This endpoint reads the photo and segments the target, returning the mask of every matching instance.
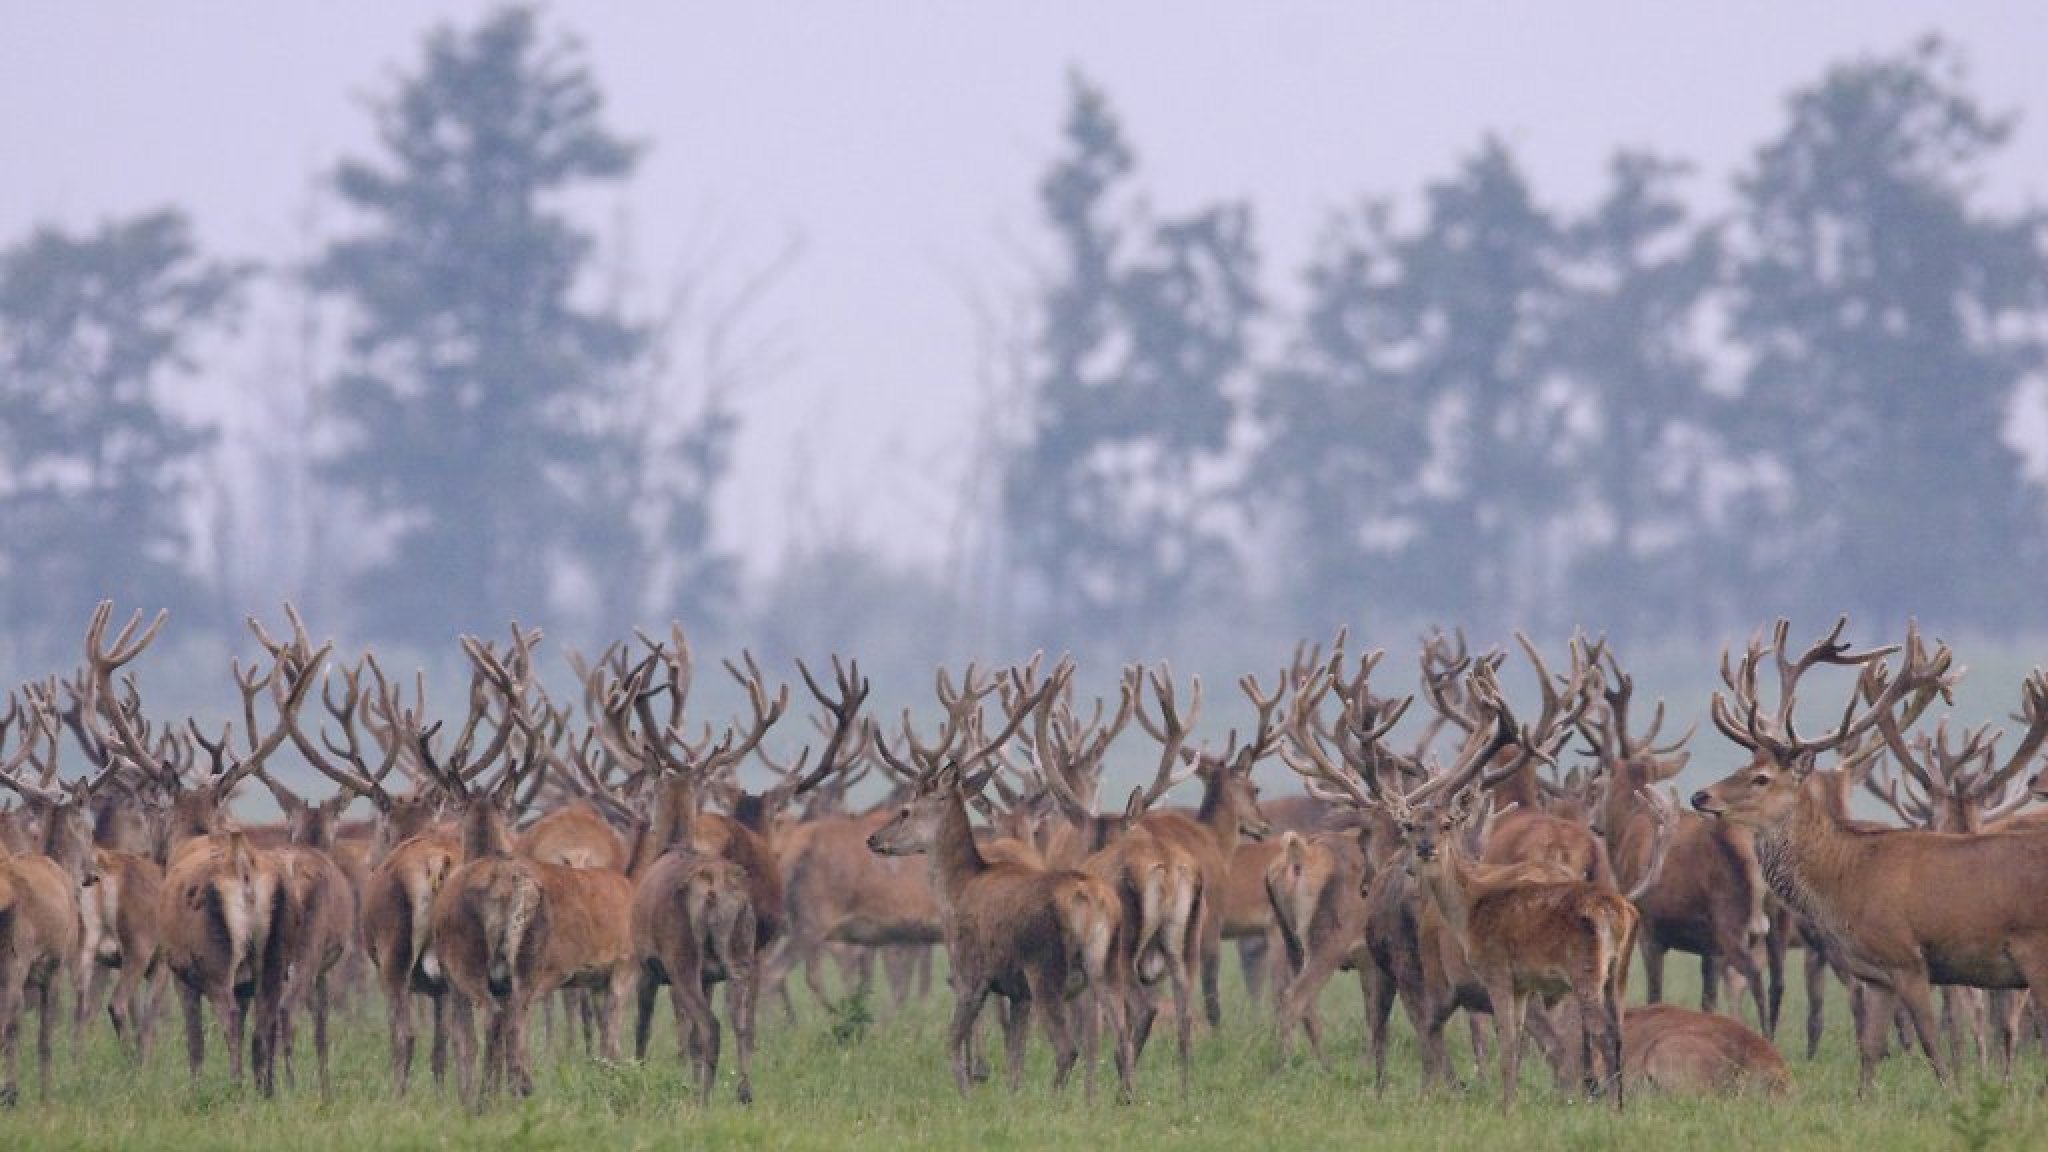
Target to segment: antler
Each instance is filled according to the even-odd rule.
[[[1854,653],[1840,638],[1849,620],[1845,614],[1828,634],[1795,660],[1787,659],[1789,622],[1781,618],[1775,626],[1771,648],[1779,677],[1778,702],[1773,718],[1765,719],[1758,697],[1758,670],[1766,650],[1760,638],[1753,638],[1741,663],[1731,668],[1728,651],[1724,648],[1720,675],[1731,696],[1713,693],[1711,713],[1717,728],[1734,743],[1772,757],[1774,761],[1801,773],[1811,769],[1815,754],[1852,743],[1909,695],[1937,694],[1949,699],[1958,671],[1951,671],[1953,656],[1945,643],[1929,654],[1921,643],[1916,623],[1909,622],[1906,643]],[[1798,680],[1811,668],[1823,664],[1861,668],[1869,684],[1851,696],[1838,729],[1818,741],[1799,738],[1793,720]],[[1891,654],[1903,651],[1905,658],[1896,679],[1888,676],[1883,663]],[[1858,710],[1859,696],[1866,706]]]

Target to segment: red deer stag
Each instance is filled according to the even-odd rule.
[[[1730,696],[1715,694],[1712,712],[1718,730],[1753,754],[1749,765],[1693,795],[1695,809],[1754,828],[1765,873],[1776,894],[1839,943],[1850,970],[1867,982],[1869,1002],[1859,1026],[1860,1086],[1867,1089],[1882,1057],[1895,1003],[1904,1002],[1918,1040],[1938,1078],[1947,1084],[1951,1070],[1936,1038],[1931,985],[2031,990],[2037,1017],[2048,1014],[2048,908],[2039,897],[2048,876],[2048,838],[2023,834],[1960,836],[1914,829],[1870,829],[1851,826],[1834,809],[1814,765],[1818,752],[1851,744],[1912,697],[1948,692],[1954,678],[1946,644],[1930,653],[1911,624],[1904,644],[1855,653],[1841,639],[1847,617],[1796,660],[1787,652],[1788,621],[1777,623],[1769,650],[1757,637],[1737,667],[1724,656],[1722,672]],[[1797,690],[1802,675],[1822,663],[1861,669],[1858,690],[1835,730],[1817,739],[1802,738],[1793,727]],[[1758,671],[1767,651],[1774,655],[1778,674],[1778,706],[1767,715],[1758,697]],[[2041,673],[2035,672],[2026,690],[2029,729],[2041,723]],[[1902,658],[1896,674],[1886,667],[1894,652]]]

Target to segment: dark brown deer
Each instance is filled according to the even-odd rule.
[[[1667,863],[1658,881],[1645,889],[1636,906],[1642,917],[1640,937],[1648,1002],[1662,1003],[1665,953],[1675,949],[1701,957],[1701,1010],[1716,1012],[1725,971],[1730,966],[1746,981],[1761,1029],[1773,1036],[1775,1029],[1777,981],[1767,982],[1757,963],[1754,945],[1768,929],[1765,904],[1766,888],[1748,830],[1689,812],[1678,816]],[[1631,731],[1632,680],[1610,651],[1605,654],[1610,682],[1604,687],[1604,708],[1588,715],[1585,728],[1608,782],[1598,818],[1618,883],[1635,888],[1648,870],[1658,833],[1657,813],[1642,800],[1681,772],[1690,756],[1681,752],[1693,732],[1660,749],[1656,742],[1666,712],[1660,699],[1646,733]]]
[[[911,767],[877,735],[875,747],[900,772],[919,780],[913,795],[868,841],[872,850],[887,855],[926,855],[943,911],[956,1002],[947,1040],[957,1089],[965,1096],[970,1086],[970,1038],[984,1002],[992,993],[1009,1001],[1004,1027],[1014,1086],[1021,1068],[1022,1044],[1031,1013],[1036,1009],[1055,1051],[1055,1088],[1063,1086],[1084,1049],[1072,1036],[1068,1003],[1084,991],[1096,1001],[1096,1011],[1083,1013],[1084,1030],[1093,1033],[1096,1021],[1107,1018],[1115,1037],[1120,1100],[1131,1096],[1131,1042],[1123,1011],[1125,994],[1114,945],[1120,922],[1120,899],[1108,884],[1084,873],[988,861],[979,849],[968,814],[968,796],[979,791],[997,769],[977,767],[1041,704],[1048,684],[1028,692],[1014,672],[1008,720],[1000,732],[971,753],[957,743],[976,727],[968,717],[995,686],[979,684],[971,668],[957,696],[947,701],[948,718],[941,740]],[[1094,1053],[1090,1050],[1086,1071],[1092,1089]]]
[[[1953,656],[1944,644],[1930,652],[1910,624],[1905,644],[1854,653],[1841,638],[1845,619],[1795,660],[1787,650],[1788,622],[1777,623],[1770,648],[1778,670],[1779,706],[1768,716],[1758,698],[1758,672],[1767,650],[1760,636],[1734,668],[1723,655],[1723,678],[1730,696],[1715,695],[1712,717],[1724,736],[1753,753],[1751,763],[1692,797],[1696,809],[1754,828],[1767,877],[1777,894],[1840,943],[1851,970],[1869,983],[1870,1003],[1859,1028],[1860,1084],[1867,1089],[1882,1056],[1895,1002],[1905,1003],[1918,1041],[1940,1080],[1948,1083],[1950,1068],[1936,1040],[1931,985],[2030,989],[2039,1018],[2048,1008],[2048,907],[2039,898],[2048,877],[2048,838],[2023,834],[1958,836],[1919,830],[1870,830],[1848,826],[1832,808],[1814,769],[1817,753],[1850,744],[1912,696],[1949,691]],[[1861,669],[1858,692],[1835,729],[1817,739],[1802,738],[1793,727],[1798,684],[1803,674],[1821,663]],[[2041,678],[2037,672],[2026,688],[2030,730],[2040,718]],[[1894,675],[1886,663],[1895,652],[1902,664]]]

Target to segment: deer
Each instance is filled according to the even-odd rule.
[[[948,1031],[948,1049],[956,1087],[963,1097],[970,1091],[970,1040],[983,1004],[994,993],[1010,1003],[1003,1021],[1013,1089],[1019,1084],[1025,1032],[1033,1007],[1038,1009],[1055,1052],[1054,1088],[1063,1087],[1083,1050],[1072,1035],[1066,1004],[1085,990],[1096,1002],[1096,1011],[1083,1013],[1085,1039],[1092,1039],[1098,1021],[1107,1017],[1115,1040],[1120,1102],[1132,1093],[1132,1044],[1125,1020],[1123,978],[1115,948],[1122,902],[1110,884],[1080,871],[1039,869],[986,859],[978,846],[968,814],[968,798],[986,786],[997,767],[979,767],[993,748],[1005,744],[1048,693],[1050,682],[1027,689],[1022,672],[1013,669],[1007,721],[999,732],[971,751],[960,742],[975,726],[968,718],[995,686],[979,684],[971,667],[958,694],[944,700],[949,714],[940,741],[929,747],[908,740],[910,764],[877,733],[873,744],[894,770],[918,782],[908,800],[867,840],[872,851],[887,855],[924,855],[942,906],[956,1002]],[[1094,1053],[1090,1050],[1086,1080],[1092,1090]]]
[[[1265,694],[1253,676],[1240,677],[1239,687],[1252,703],[1256,725],[1251,740],[1238,746],[1234,730],[1221,756],[1183,746],[1181,756],[1186,772],[1199,779],[1203,790],[1199,807],[1192,813],[1176,810],[1149,810],[1137,823],[1150,834],[1189,853],[1197,862],[1204,899],[1199,920],[1198,966],[1194,974],[1201,985],[1204,1015],[1212,1028],[1220,1026],[1222,1014],[1219,984],[1221,945],[1228,931],[1231,905],[1252,907],[1250,933],[1265,934],[1270,923],[1261,898],[1235,902],[1227,893],[1238,886],[1233,875],[1241,839],[1264,840],[1272,829],[1259,804],[1260,790],[1252,775],[1257,763],[1276,752],[1280,738],[1275,719],[1286,690],[1285,674],[1272,694]],[[1134,711],[1134,719],[1153,741],[1164,746],[1175,737],[1141,708]],[[1188,776],[1161,773],[1147,792],[1162,795]],[[1263,861],[1246,861],[1247,870],[1263,869]],[[1212,900],[1208,894],[1227,894]]]
[[[545,742],[530,714],[531,654],[541,635],[513,626],[513,643],[505,659],[473,636],[461,640],[473,668],[473,695],[493,696],[500,713],[494,744],[516,733],[522,748],[489,785],[481,783],[478,765],[464,762],[461,742],[445,765],[435,755],[427,731],[416,740],[421,765],[458,807],[462,862],[435,894],[431,916],[433,946],[450,986],[487,1025],[480,1078],[475,1073],[475,1037],[465,1021],[455,1022],[455,1044],[463,1096],[472,1107],[481,1108],[501,1085],[520,1097],[534,1091],[526,1029],[533,1004],[565,985],[587,987],[599,992],[598,1043],[604,1059],[618,1059],[618,1021],[634,977],[630,922],[631,886],[623,874],[601,869],[579,869],[527,859],[515,853],[510,821],[521,789],[533,785],[528,775],[545,767],[538,745]]]
[[[1781,1097],[1791,1090],[1791,1076],[1782,1057],[1768,1039],[1729,1017],[1667,1004],[1649,1004],[1630,1007],[1624,1023],[1625,1078],[1632,1087],[1673,1094],[1706,1095],[1756,1094]]]
[[[58,983],[80,962],[81,923],[79,893],[93,883],[90,826],[86,816],[94,791],[110,777],[110,770],[60,788],[54,787],[57,764],[56,739],[47,701],[32,692],[18,748],[0,763],[0,783],[20,796],[39,817],[42,828],[37,850],[0,856],[0,1048],[4,1048],[4,1074],[0,1074],[0,1106],[13,1107],[18,1101],[18,1067],[22,1016],[31,1004],[38,1012],[37,1059],[39,1097],[48,1099]],[[32,762],[41,769],[42,783],[33,783],[17,774]],[[5,728],[0,726],[0,744],[4,744]]]
[[[681,1053],[697,1072],[700,1103],[708,1103],[716,1081],[721,1031],[709,999],[711,986],[724,981],[739,1070],[736,1097],[743,1105],[753,1102],[751,1075],[761,944],[753,896],[761,888],[730,849],[740,835],[728,830],[720,846],[700,847],[698,796],[710,778],[731,768],[751,752],[787,705],[787,687],[769,705],[758,668],[748,656],[745,673],[728,662],[727,669],[742,684],[754,713],[751,729],[743,736],[735,724],[716,746],[680,757],[670,750],[667,732],[631,731],[624,701],[641,698],[637,678],[613,690],[609,721],[620,744],[637,745],[650,771],[658,776],[655,810],[635,852],[632,939],[639,970],[635,1047],[637,1058],[645,1059],[655,998],[663,985],[669,989]],[[812,774],[787,782],[787,794],[796,794],[835,774],[870,687],[856,664],[845,666],[835,656],[833,664],[839,696],[829,696],[801,661],[798,666],[807,686],[832,718],[831,734]],[[778,808],[786,797],[770,800]]]
[[[1581,1067],[1588,1090],[1597,1090],[1593,1038],[1598,1035],[1617,1111],[1625,1105],[1622,1022],[1628,959],[1638,918],[1627,896],[1579,877],[1559,879],[1553,861],[1488,869],[1465,855],[1463,836],[1488,805],[1478,787],[1485,766],[1498,753],[1514,745],[1526,755],[1541,755],[1546,733],[1521,727],[1501,697],[1491,664],[1480,661],[1468,674],[1467,689],[1489,736],[1470,740],[1453,769],[1407,792],[1388,785],[1378,769],[1393,754],[1380,744],[1407,705],[1387,706],[1368,728],[1356,714],[1347,721],[1356,751],[1340,767],[1303,723],[1290,726],[1302,738],[1289,764],[1330,797],[1364,810],[1385,808],[1407,848],[1415,877],[1432,897],[1486,989],[1500,1033],[1504,1110],[1513,1111],[1517,1092],[1523,1021],[1531,997],[1551,1001],[1570,996],[1578,1007]],[[1303,693],[1312,697],[1323,689],[1312,683]],[[1555,710],[1545,707],[1549,723],[1560,719]]]
[[[1648,1003],[1662,1003],[1665,954],[1674,949],[1701,957],[1701,1010],[1716,1012],[1725,969],[1732,967],[1744,980],[1765,1036],[1774,1036],[1781,979],[1765,980],[1752,944],[1768,930],[1765,905],[1766,888],[1753,841],[1746,830],[1693,813],[1678,815],[1667,863],[1658,882],[1645,888],[1636,905],[1642,918],[1640,940]],[[1659,829],[1657,813],[1641,799],[1680,774],[1691,756],[1682,750],[1694,734],[1692,728],[1667,746],[1657,745],[1665,714],[1664,701],[1658,700],[1647,731],[1639,735],[1631,729],[1632,680],[1609,649],[1604,655],[1609,676],[1602,690],[1604,707],[1589,713],[1581,725],[1607,783],[1597,817],[1618,884],[1636,886],[1648,868]]]
[[[1877,717],[1877,729],[1898,771],[1880,787],[1874,776],[1864,776],[1866,790],[1878,796],[1911,827],[1961,835],[1977,836],[2018,810],[2017,803],[2002,802],[2010,784],[2038,757],[2048,726],[2042,715],[2048,708],[2048,685],[2029,678],[2023,685],[2023,710],[2017,718],[2029,725],[2018,746],[2000,764],[1996,747],[2003,734],[1987,724],[1962,734],[1960,746],[1951,742],[1948,718],[1941,718],[1932,737],[1906,738],[1899,716],[1888,714]],[[1948,1038],[1951,1063],[1961,1065],[1964,1029],[1972,1034],[1980,1066],[1988,1060],[1985,1030],[1986,998],[1973,989],[1950,986],[1943,989],[1941,1030]],[[2019,1037],[2020,996],[2004,988],[1988,991],[1990,1021],[2002,1069],[2009,1076]],[[2025,834],[2039,830],[2024,823],[2003,825],[2001,834]]]
[[[239,1083],[242,1075],[241,1045],[247,1032],[255,1083],[263,1096],[273,1095],[280,1011],[294,945],[284,934],[293,921],[284,907],[286,891],[275,855],[251,843],[247,834],[224,820],[235,787],[259,770],[287,737],[289,716],[298,709],[328,655],[329,645],[305,654],[303,660],[280,661],[265,675],[233,669],[247,702],[279,682],[278,721],[259,734],[253,705],[248,709],[247,750],[229,751],[232,729],[224,733],[212,775],[188,786],[174,765],[167,765],[146,735],[139,701],[125,706],[114,691],[113,676],[149,648],[169,616],[160,611],[145,630],[138,610],[109,643],[105,636],[114,605],[102,600],[88,625],[86,648],[97,711],[90,718],[98,742],[154,777],[172,798],[159,835],[165,870],[157,917],[162,957],[181,988],[189,1072],[196,1080],[205,1062],[201,1000],[212,1003],[228,1040],[230,1077]]]
[[[1143,823],[1146,813],[1188,774],[1179,770],[1188,733],[1199,718],[1201,699],[1200,679],[1194,679],[1187,715],[1180,714],[1170,667],[1149,671],[1135,664],[1126,669],[1120,688],[1121,703],[1113,719],[1105,724],[1100,698],[1090,721],[1082,723],[1072,707],[1073,663],[1064,659],[1052,674],[1050,689],[1034,714],[1032,748],[1040,779],[1067,819],[1071,833],[1054,859],[1106,882],[1118,893],[1121,912],[1116,946],[1119,962],[1132,976],[1126,1010],[1133,1036],[1133,1059],[1140,1057],[1157,1012],[1153,989],[1164,979],[1174,1000],[1179,1090],[1185,1098],[1191,1082],[1193,1012],[1190,998],[1201,942],[1197,931],[1207,906],[1198,859],[1186,847],[1161,837]],[[1142,704],[1148,681],[1161,715],[1154,727],[1164,735],[1156,775],[1150,786],[1134,788],[1118,816],[1097,815],[1102,756]]]
[[[337,731],[322,726],[315,741],[293,715],[286,720],[291,739],[305,761],[348,795],[370,801],[377,815],[359,891],[356,933],[385,999],[394,1094],[403,1099],[409,1088],[414,1052],[413,996],[426,995],[431,1003],[431,1066],[435,1083],[442,1083],[446,1066],[450,1004],[446,978],[431,948],[431,911],[435,895],[459,862],[460,845],[452,829],[437,826],[448,799],[431,784],[395,794],[384,785],[416,747],[418,719],[426,704],[422,685],[411,709],[407,709],[370,651],[355,664],[339,667],[337,676],[322,688],[322,702]],[[471,747],[489,699],[485,694],[473,690],[456,757],[482,774],[504,753],[504,741],[493,740],[483,755],[471,761]],[[378,765],[371,767],[360,729],[369,728]]]
[[[1693,795],[1694,809],[1753,829],[1766,875],[1775,893],[1838,942],[1851,971],[1867,983],[1868,1005],[1859,1026],[1859,1091],[1868,1091],[1882,1057],[1895,1003],[1905,1004],[1917,1040],[1940,1083],[1949,1084],[1952,1072],[1937,1040],[1930,991],[1934,984],[2031,990],[2037,1020],[2048,1013],[2048,910],[2038,897],[2048,873],[2048,838],[2024,834],[1954,835],[1915,829],[1853,828],[1832,808],[1814,764],[1819,753],[1853,744],[1896,710],[1933,695],[1949,696],[1956,676],[1947,644],[1928,650],[1912,622],[1903,643],[1855,652],[1841,637],[1849,622],[1845,615],[1826,636],[1795,658],[1788,649],[1790,621],[1778,621],[1768,648],[1759,634],[1734,666],[1724,649],[1721,672],[1727,695],[1715,692],[1711,712],[1717,730],[1752,755],[1749,764]],[[1822,664],[1857,669],[1857,685],[1837,727],[1816,739],[1801,736],[1793,726],[1798,687],[1803,674]],[[2043,675],[2037,670],[2026,682],[2027,747],[2037,744],[2048,709],[2042,707]],[[1768,715],[1759,699],[1759,669],[1768,651],[1777,666],[1778,704]],[[1895,674],[1888,665],[1894,653],[1901,659]]]

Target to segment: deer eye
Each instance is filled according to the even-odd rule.
[[[1772,781],[1772,777],[1766,773],[1758,773],[1752,777],[1751,782],[1753,786],[1762,787],[1768,786]]]

